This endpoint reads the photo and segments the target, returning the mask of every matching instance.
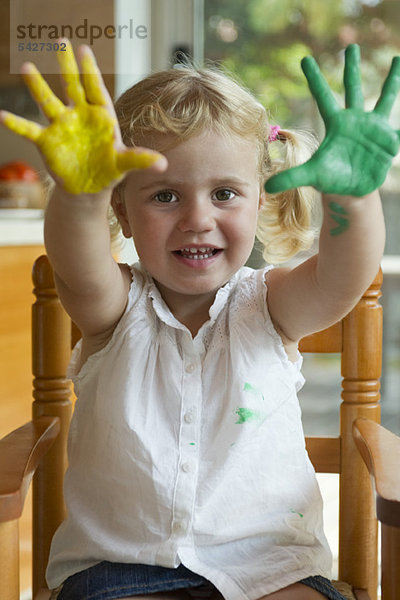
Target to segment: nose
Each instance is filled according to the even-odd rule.
[[[206,198],[197,197],[184,202],[181,209],[178,227],[182,232],[192,232],[199,233],[213,230],[216,226],[215,217],[214,213],[215,209],[210,201]]]

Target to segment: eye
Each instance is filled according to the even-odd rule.
[[[178,201],[176,196],[173,192],[167,191],[163,191],[158,193],[154,196],[155,200],[161,203],[170,203]]]
[[[220,189],[215,192],[215,197],[218,201],[222,202],[230,200],[235,196],[235,194],[232,190],[228,189]]]

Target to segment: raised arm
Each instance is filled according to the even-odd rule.
[[[57,285],[63,304],[85,335],[92,336],[108,332],[115,325],[125,306],[129,282],[129,273],[115,262],[111,253],[107,214],[113,188],[129,170],[145,168],[163,170],[166,166],[166,160],[155,152],[141,148],[128,148],[123,144],[114,109],[91,50],[84,45],[80,49],[81,78],[70,43],[64,40],[65,51],[58,51],[57,56],[69,104],[65,105],[54,95],[33,64],[27,62],[22,69],[23,77],[32,95],[50,122],[46,128],[4,111],[0,112],[0,121],[11,130],[35,143],[39,149],[50,173],[57,183],[49,200],[45,218],[45,239],[46,249],[56,274]]]
[[[379,99],[373,111],[364,113],[359,68],[359,46],[353,45],[346,49],[344,80],[346,99],[346,109],[340,108],[314,60],[310,56],[302,60],[302,67],[326,127],[326,135],[320,147],[308,162],[300,166],[278,174],[266,182],[266,191],[272,193],[304,185],[311,186],[322,192],[323,217],[318,254],[292,270],[277,269],[269,274],[269,307],[273,321],[286,339],[296,341],[305,335],[326,327],[349,312],[373,279],[378,269],[384,248],[385,230],[380,198],[377,189],[383,182],[400,145],[400,132],[394,131],[387,121],[400,87],[400,57],[395,58]]]

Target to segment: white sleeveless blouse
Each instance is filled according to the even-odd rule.
[[[297,394],[304,381],[300,372],[301,358],[295,364],[289,361],[280,338],[271,323],[266,304],[265,272],[244,267],[218,292],[208,319],[195,337],[169,311],[151,277],[138,264],[132,267],[133,278],[127,308],[107,346],[88,359],[78,374],[74,369],[79,360],[80,344],[74,350],[70,370],[78,397],[69,435],[69,466],[64,484],[68,516],[53,538],[47,577],[50,589],[58,587],[67,577],[104,560],[176,567],[181,563],[211,581],[227,600],[253,600],[312,575],[330,576],[331,555],[322,529],[322,503],[314,471],[306,453]]]

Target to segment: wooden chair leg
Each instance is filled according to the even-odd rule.
[[[19,582],[19,520],[13,520],[0,523],[0,596],[1,600],[19,600],[20,587]]]
[[[381,584],[382,588],[382,600],[398,600],[400,596],[400,528],[381,524],[382,546],[382,580]]]

